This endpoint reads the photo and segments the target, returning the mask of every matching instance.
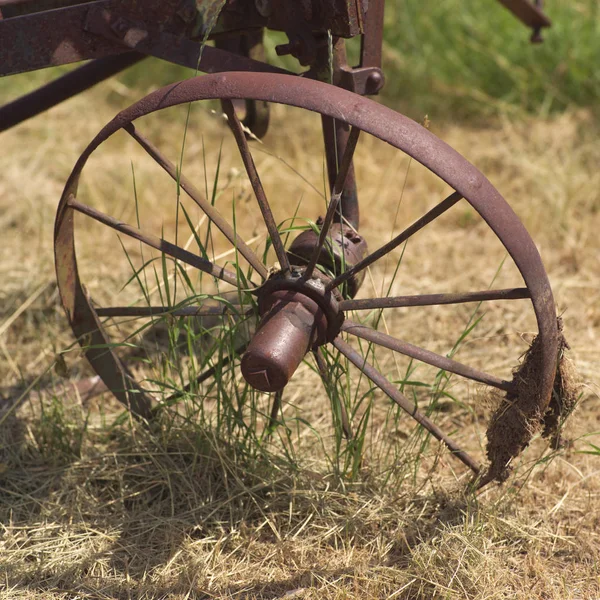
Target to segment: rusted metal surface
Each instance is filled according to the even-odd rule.
[[[98,36],[92,36],[84,31],[84,25],[90,6],[97,3],[92,3],[11,18],[6,18],[0,21],[0,74],[5,75],[103,57],[123,52],[123,48]],[[108,4],[102,0],[99,4]]]
[[[177,13],[179,2],[152,0],[141,2],[134,0],[96,0],[87,3],[0,20],[0,74],[5,75],[114,55],[132,50],[205,72],[237,71],[242,70],[272,72],[287,72],[261,61],[206,45],[201,53],[201,44],[192,38],[193,24],[185,23]]]
[[[338,175],[338,170],[343,156],[345,156],[350,133],[350,126],[342,120],[336,120],[327,115],[321,115],[327,170],[330,187],[333,191]],[[317,79],[340,86],[344,83],[341,76],[344,69],[348,67],[345,46],[342,40],[335,40],[332,49],[333,54],[330,58],[328,46],[321,48],[317,56],[317,61],[311,70]],[[348,173],[344,176],[344,187],[340,200],[338,213],[339,221],[346,223],[355,229],[359,229],[359,206],[356,179],[352,162],[351,160],[346,168]]]
[[[135,52],[126,52],[117,55],[95,60],[67,74],[12,102],[0,107],[0,132],[8,129],[47,110],[63,101],[76,95],[86,90],[142,60],[145,56]]]
[[[313,271],[309,271],[310,263],[314,260],[314,266],[318,265],[333,274],[346,272],[362,261],[367,253],[367,245],[364,239],[352,227],[335,223],[329,227],[327,233],[324,223],[319,234],[311,229],[306,230],[298,235],[291,244],[288,252],[291,264],[299,266],[308,264],[305,277],[309,278]],[[360,271],[359,273],[348,278],[346,294],[349,297],[354,297],[358,291],[364,279],[364,272]],[[326,232],[325,237],[322,232]]]
[[[525,281],[538,322],[541,352],[539,373],[540,411],[544,411],[550,398],[556,365],[557,337],[553,298],[538,252],[520,221],[492,185],[466,160],[424,128],[390,109],[344,90],[319,82],[285,75],[230,73],[191,79],[159,90],[122,112],[101,131],[84,152],[69,179],[59,207],[55,238],[58,278],[63,302],[76,333],[83,331],[81,322],[73,321],[73,314],[84,314],[85,327],[95,327],[97,318],[81,287],[72,250],[73,242],[72,200],[81,171],[90,155],[102,142],[134,120],[157,110],[202,99],[238,100],[248,99],[288,104],[316,112],[372,135],[407,153],[451,186],[456,191],[393,240],[394,247],[463,198],[481,215],[509,252]],[[286,380],[301,355],[317,343],[313,338],[316,324],[310,320],[321,310],[327,322],[326,342],[332,341],[397,403],[403,402],[395,387],[369,366],[359,361],[337,335],[343,322],[335,286],[318,279],[305,280],[293,269],[287,274],[283,272],[267,281],[255,292],[262,298],[277,297],[276,292],[289,293],[295,303],[303,293],[320,307],[301,318],[301,324],[290,331],[290,338],[296,341],[298,350],[291,358],[276,359]],[[122,381],[126,372],[114,357],[106,359],[113,351],[105,351],[103,357],[91,354],[91,362],[101,376],[109,368],[102,361],[109,360],[113,383]],[[476,373],[474,378],[506,390],[508,383],[492,377],[483,379]],[[243,155],[247,150],[231,108],[229,110]],[[345,328],[364,337],[372,334],[347,321]],[[378,336],[375,341],[383,345],[402,344],[396,340]],[[269,364],[260,359],[251,365],[252,371]],[[385,245],[378,256],[385,256],[392,246]],[[457,366],[450,363],[439,363],[439,356],[436,363],[442,368]],[[460,458],[460,449],[450,446]],[[431,356],[418,354],[426,362]],[[468,378],[474,371],[462,371]],[[273,333],[274,338],[283,339],[278,333]],[[272,340],[262,348],[268,350]],[[292,300],[283,306],[292,307]],[[470,467],[477,470],[476,462]]]
[[[528,299],[532,296],[527,288],[510,288],[501,290],[487,290],[476,292],[471,292],[419,295],[345,300],[340,303],[340,310],[366,310],[405,307],[430,306],[499,300]]]
[[[302,28],[310,32],[330,32],[335,36],[350,38],[363,33],[367,7],[378,0],[296,0],[285,2],[278,0],[228,0],[221,15],[214,31],[215,35],[259,27],[288,32]]]
[[[261,303],[267,308],[261,316],[261,321],[255,334],[241,360],[241,369],[245,380],[256,389],[267,392],[276,392],[284,388],[306,355],[319,339],[325,342],[327,326],[325,316],[319,305],[308,297],[295,291],[282,290],[268,295]]]
[[[539,6],[537,6],[529,0],[497,0],[527,26],[536,29],[546,28],[551,26],[551,21],[543,12]]]
[[[274,72],[289,73],[285,70],[268,64],[259,60],[220,48],[202,44],[190,37],[183,36],[180,32],[168,30],[159,27],[149,19],[143,19],[143,14],[132,17],[123,16],[123,6],[114,6],[108,3],[98,3],[89,8],[84,25],[87,34],[106,40],[123,51],[132,50],[163,59],[169,62],[207,73],[231,71]]]

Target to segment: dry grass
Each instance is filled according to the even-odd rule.
[[[118,407],[107,397],[85,406],[74,394],[31,396],[2,429],[0,598],[363,598],[584,599],[600,597],[598,519],[598,455],[584,453],[600,436],[597,366],[600,360],[598,293],[600,155],[595,124],[586,112],[570,112],[551,120],[499,121],[484,130],[433,124],[434,131],[474,162],[507,197],[538,243],[552,282],[573,358],[584,384],[578,412],[569,431],[570,447],[551,453],[536,439],[509,483],[474,497],[463,494],[465,474],[436,443],[425,446],[421,457],[405,421],[392,428],[385,398],[377,396],[365,463],[358,481],[339,481],[322,453],[333,445],[328,401],[314,372],[303,365],[286,392],[289,415],[309,419],[316,433],[302,427],[294,434],[295,454],[292,463],[277,455],[277,441],[251,458],[206,431],[173,423],[152,435],[128,420],[114,420]],[[52,364],[55,354],[72,344],[53,283],[51,240],[54,211],[64,181],[83,146],[116,111],[97,90],[3,136],[4,171],[0,186],[2,232],[2,366],[0,378],[4,390],[30,381]],[[471,211],[462,205],[407,251],[392,293],[483,289],[491,283],[505,255]],[[373,249],[381,238],[381,216],[389,226],[402,195],[395,231],[418,216],[444,192],[444,186],[386,146],[367,142],[360,148],[358,173],[364,207],[363,230]],[[171,185],[123,137],[96,158],[82,189],[90,202],[131,221],[131,156],[146,205],[143,223],[159,228],[173,220],[173,211],[164,207]],[[534,324],[522,303],[489,307],[482,323],[459,351],[458,359],[499,374],[508,374],[531,340]],[[444,353],[451,349],[473,309],[394,312],[385,325],[409,340]],[[447,403],[434,419],[481,457],[486,423],[492,409],[480,389],[452,380],[449,390],[465,404]],[[288,157],[319,191],[323,180],[317,120],[302,115],[285,124],[286,112],[275,110],[275,127],[285,128],[286,138],[269,137],[269,148]],[[112,234],[92,228],[79,248],[91,293],[109,295],[128,268]],[[315,218],[324,202],[312,187],[287,172],[278,159],[256,154],[277,218],[291,216],[302,194],[305,216]],[[209,172],[214,173],[222,125],[211,116],[189,132],[185,173],[202,179],[203,133]],[[262,234],[246,200],[249,191],[225,145],[221,170],[239,205],[238,217],[246,234]],[[146,129],[177,158],[181,142],[181,118],[149,122]],[[382,353],[379,366],[396,378],[407,367],[401,360]],[[89,371],[74,351],[66,356],[70,377],[77,378]],[[519,283],[508,262],[498,276],[497,287]],[[391,475],[385,449],[394,447],[403,458]],[[372,273],[373,282],[380,283],[387,268]],[[431,373],[421,368],[415,377],[425,380]]]

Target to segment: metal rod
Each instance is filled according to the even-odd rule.
[[[246,137],[231,100],[223,100],[222,105],[235,138],[256,198],[258,202],[263,218],[268,230],[278,260],[282,270],[284,273],[290,271],[290,264],[286,253],[270,207],[248,146]]]
[[[383,298],[351,300],[345,300],[339,303],[340,310],[362,310],[388,308],[442,305],[499,300],[526,299],[532,297],[528,288],[509,288],[498,290],[487,290],[474,292],[400,296]]]
[[[189,306],[178,308],[163,306],[118,306],[116,307],[101,307],[95,308],[96,314],[101,317],[143,317],[167,314],[174,317],[198,317],[221,316],[227,314],[231,314],[234,312],[224,307],[204,308],[200,306]]]
[[[270,413],[268,425],[268,429],[274,428],[277,422],[277,416],[281,408],[282,400],[283,390],[280,390],[275,393]]]
[[[218,278],[236,287],[238,286],[238,280],[235,274],[208,261],[163,239],[121,222],[93,208],[79,202],[71,198],[68,203],[71,208],[130,237],[138,240],[166,254],[200,270]]]
[[[417,410],[416,406],[405,397],[391,382],[372,366],[366,362],[363,357],[339,337],[333,341],[333,345],[387,395],[416,421],[437,439],[445,444],[458,459],[477,474],[481,467],[468,453],[463,450],[449,437],[444,434],[439,427],[428,418]]]
[[[7,130],[30,118],[35,116],[107,79],[142,60],[145,56],[136,52],[124,52],[124,53],[94,60],[83,66],[79,67],[30,93],[0,107],[0,132]]]
[[[246,350],[248,343],[246,343],[235,349],[233,353],[236,356],[229,355],[223,358],[218,364],[211,367],[202,373],[192,382],[185,385],[183,389],[174,393],[165,400],[165,404],[169,404],[174,401],[180,398],[191,390],[194,385],[198,385],[214,376],[218,370],[221,370],[228,366],[231,361],[237,356],[241,354]]]
[[[133,123],[129,123],[124,128],[140,145],[181,187],[217,227],[248,262],[259,274],[264,281],[268,275],[268,270],[255,253],[244,241],[238,237],[234,229],[211,203],[207,201],[199,191],[182,173],[178,173],[177,168],[161,153],[159,149],[155,146],[137,130]]]
[[[375,330],[369,327],[346,320],[342,326],[341,330],[361,338],[405,355],[420,361],[467,378],[506,391],[513,390],[513,384],[496,377],[435,353]]]
[[[308,265],[304,274],[305,279],[310,278],[316,265],[330,228],[337,211],[349,170],[360,133],[360,129],[353,127],[351,130],[340,166],[336,179],[334,183],[331,198],[324,221],[322,225],[318,241],[314,249]]]
[[[338,276],[326,286],[326,290],[330,290],[337,287],[390,252],[428,224],[446,211],[464,197],[458,192],[454,192],[410,226],[389,242],[372,253],[353,267]]]

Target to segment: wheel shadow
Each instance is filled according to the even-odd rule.
[[[334,541],[321,542],[311,549],[311,567],[298,563],[296,573],[293,561],[286,564],[288,576],[261,579],[258,571],[243,584],[234,582],[205,587],[211,553],[199,550],[205,545],[222,546],[224,555],[256,541],[280,552],[293,547],[296,529],[311,511],[320,511],[319,519],[324,522],[330,514],[326,505],[329,483],[306,483],[298,473],[273,476],[273,465],[259,458],[240,457],[239,450],[192,429],[150,432],[119,427],[91,441],[90,456],[55,462],[51,456],[32,453],[32,438],[25,425],[14,419],[14,448],[0,477],[0,518],[8,550],[0,560],[7,587],[46,595],[84,590],[117,599],[151,597],[164,598],[179,594],[199,598],[299,598],[335,580],[337,586],[351,586],[356,573],[352,567],[327,567],[325,556],[336,549]],[[476,510],[467,500],[424,496],[410,499],[420,517],[402,522],[395,530],[384,522],[371,530],[352,515],[358,505],[347,509],[347,532],[368,544],[382,534],[391,548],[383,560],[373,559],[365,568],[389,567],[402,570],[409,565],[413,548],[435,537],[444,526],[462,523],[466,512]],[[60,544],[54,553],[47,548],[62,537],[89,536],[89,543],[60,561]],[[270,510],[279,515],[294,504],[296,523],[280,526],[277,535],[264,526]],[[418,506],[432,505],[425,513]],[[367,496],[349,502],[366,502]]]

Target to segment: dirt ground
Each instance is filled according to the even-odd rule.
[[[80,152],[102,125],[138,95],[113,82],[109,104],[105,90],[94,90],[2,136],[0,288],[0,383],[6,407],[31,383],[35,390],[2,418],[0,477],[0,599],[151,598],[357,598],[600,599],[599,479],[600,459],[599,345],[600,187],[598,125],[585,110],[546,118],[507,118],[477,129],[430,120],[430,128],[485,173],[519,215],[536,243],[548,272],[578,381],[578,407],[565,431],[566,443],[556,451],[536,436],[505,485],[491,485],[476,495],[466,491],[468,473],[434,442],[422,444],[409,423],[390,420],[389,400],[377,393],[358,478],[349,481],[337,476],[330,403],[313,368],[303,364],[285,392],[286,414],[300,423],[293,435],[293,460],[283,456],[284,441],[249,457],[221,444],[215,433],[184,425],[150,433],[121,414],[118,406],[108,395],[85,402],[65,384],[91,374],[76,350],[64,354],[66,373],[54,366],[57,355],[73,345],[54,281],[52,242],[54,214],[65,180]],[[370,271],[361,295],[388,288],[390,294],[433,293],[523,285],[506,252],[467,204],[460,204],[408,247],[395,280],[391,262]],[[372,250],[445,196],[445,185],[389,146],[361,138],[356,161],[362,208],[362,230]],[[278,221],[292,216],[300,198],[302,215],[313,219],[323,212],[323,162],[317,118],[274,107],[273,131],[254,154]],[[133,223],[132,166],[143,205],[142,221],[156,232],[173,224],[170,182],[123,136],[92,160],[80,189],[90,203]],[[487,306],[483,320],[460,347],[456,359],[507,378],[535,335],[535,318],[525,301]],[[432,418],[482,461],[485,455],[485,432],[494,401],[482,387],[453,378]],[[466,306],[449,309],[398,309],[386,315],[385,327],[392,333],[445,355],[452,349],[474,309]],[[112,231],[82,224],[77,250],[88,291],[99,298],[115,292],[130,269]],[[214,175],[224,128],[219,116],[196,108],[186,143],[185,173],[204,184],[204,172]],[[262,235],[240,168],[225,142],[219,169],[227,208],[236,199],[240,231],[247,236]],[[184,117],[168,115],[143,124],[175,161],[180,153]],[[398,381],[407,370],[404,360],[387,352],[377,356],[380,369]],[[437,375],[422,366],[410,378],[424,383]],[[360,388],[353,370],[348,386]],[[415,401],[426,401],[416,385]]]

